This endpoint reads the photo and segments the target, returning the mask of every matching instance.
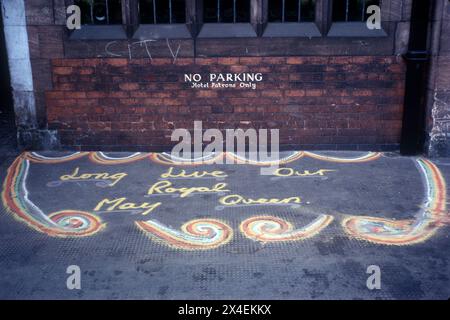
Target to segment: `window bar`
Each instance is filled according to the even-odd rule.
[[[345,22],[348,22],[348,16],[350,12],[350,0],[346,0],[345,3]]]
[[[345,21],[348,22],[349,20],[349,0],[346,0],[346,10]]]
[[[286,22],[285,21],[285,0],[282,0],[282,23]]]
[[[156,0],[154,0],[152,1],[153,7],[153,12],[154,24],[158,23],[157,22],[156,15],[157,17],[156,12]]]
[[[302,0],[299,0],[298,3],[298,21],[300,24],[301,20],[301,4]]]
[[[220,23],[220,0],[217,0],[217,22]]]
[[[90,10],[91,22],[92,24],[96,23],[94,21],[94,0],[92,0],[88,3],[90,3]]]
[[[172,0],[169,0],[169,24],[172,24]]]
[[[105,0],[106,12],[106,19],[108,25],[109,23],[109,5],[108,0]]]
[[[236,0],[233,0],[233,22],[236,23]]]
[[[366,1],[364,0],[362,0],[362,22],[364,22],[365,18],[365,17]]]

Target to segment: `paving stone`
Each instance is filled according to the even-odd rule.
[[[284,152],[280,175],[297,172],[298,176],[286,177],[261,175],[262,166],[254,164],[182,165],[163,154],[41,152],[21,154],[18,158],[8,157],[0,165],[0,180],[5,181],[3,203],[0,208],[0,298],[124,299],[448,299],[450,295],[449,238],[449,217],[446,206],[447,189],[445,183],[450,173],[450,160],[401,157],[394,153],[336,152],[304,153]],[[146,197],[151,186],[168,180],[174,188],[211,187],[219,183],[226,183],[223,193],[195,192],[186,198],[174,193],[163,194]],[[219,201],[228,195],[239,195],[246,199],[291,199],[279,204],[225,205]],[[111,200],[125,198],[124,202],[136,204],[162,202],[159,206],[146,215],[141,214],[147,209],[130,209],[130,205],[107,210],[113,204],[98,206],[104,198]],[[163,176],[171,167],[174,173],[222,171],[226,177],[210,177],[183,179]],[[68,290],[66,268],[77,264],[81,270],[81,290]],[[366,285],[370,264],[381,268],[381,290],[369,290]],[[9,166],[13,169],[8,176],[6,171]],[[96,228],[98,220],[105,226]],[[109,176],[94,176],[106,172]]]

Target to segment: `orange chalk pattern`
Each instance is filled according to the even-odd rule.
[[[374,152],[369,152],[361,156],[348,158],[338,157],[323,155],[306,151],[303,153],[308,157],[323,161],[339,163],[362,163],[372,161],[379,159],[382,155],[382,153]]]
[[[105,226],[98,217],[90,213],[76,210],[65,210],[47,215],[29,199],[26,184],[30,163],[28,158],[28,154],[24,154],[15,160],[8,170],[6,178],[3,185],[2,197],[2,201],[6,209],[18,220],[24,222],[34,229],[51,236],[66,237],[76,237],[93,235]]]
[[[57,157],[49,157],[39,154],[35,152],[24,152],[21,156],[26,159],[29,160],[34,163],[39,163],[52,164],[69,162],[86,156],[89,155],[89,152],[76,152],[65,156]]]
[[[181,231],[171,228],[155,220],[143,221],[136,222],[136,225],[149,237],[173,248],[187,250],[207,250],[216,248],[229,242],[234,234],[232,228],[225,223],[219,220],[206,218],[189,221],[181,227]]]
[[[279,242],[303,240],[312,237],[316,235],[325,228],[333,221],[333,217],[328,215],[321,215],[305,227],[295,229],[292,224],[285,220],[274,216],[257,216],[247,219],[241,223],[240,228],[241,232],[248,238],[256,241],[265,242]]]
[[[139,153],[141,152],[134,153],[128,156],[122,157],[112,157],[107,155],[103,152],[91,152],[89,155],[89,159],[93,162],[97,164],[107,165],[111,165],[126,164],[142,160],[148,158],[150,154],[148,153]]]
[[[422,209],[418,214],[416,220],[395,220],[373,217],[363,217],[353,216],[345,219],[342,224],[345,231],[350,235],[356,238],[378,244],[393,245],[407,245],[419,243],[424,241],[431,237],[445,221],[449,219],[448,212],[446,206],[446,183],[439,169],[431,161],[419,158],[416,162],[422,174],[426,188],[426,199]]]

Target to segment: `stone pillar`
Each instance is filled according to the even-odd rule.
[[[447,0],[436,0],[432,22],[431,41],[431,59],[428,83],[427,84],[427,130],[428,136],[426,150],[429,156],[435,157],[444,156],[450,156],[450,2]]]
[[[14,107],[18,138],[18,144],[21,149],[30,149],[53,148],[58,145],[58,139],[53,132],[46,130],[40,130],[37,121],[34,89],[27,30],[25,8],[24,0],[1,0],[1,13],[3,18],[4,30],[10,75]]]

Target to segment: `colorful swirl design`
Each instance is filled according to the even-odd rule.
[[[418,214],[416,220],[403,220],[399,221],[395,220],[373,217],[364,217],[354,216],[344,219],[342,224],[345,231],[350,235],[356,238],[378,244],[393,245],[408,245],[422,242],[432,236],[440,226],[448,220],[448,213],[446,207],[446,183],[439,169],[431,161],[419,158],[415,160],[421,172],[425,183],[427,196],[423,208]]]
[[[360,156],[347,158],[323,155],[316,153],[305,151],[296,151],[288,156],[275,161],[255,161],[250,159],[244,158],[234,153],[230,152],[226,152],[226,156],[230,159],[234,161],[239,164],[249,164],[253,165],[262,166],[281,165],[293,162],[304,157],[308,157],[323,161],[339,163],[362,163],[372,161],[379,159],[383,155],[380,153],[370,152]]]
[[[105,226],[97,216],[87,212],[68,210],[61,211],[47,215],[42,212],[29,198],[29,193],[26,186],[26,180],[28,175],[30,160],[26,157],[29,155],[25,154],[16,159],[9,168],[3,186],[2,197],[2,201],[6,209],[18,220],[24,222],[34,229],[51,236],[66,237],[75,237],[88,236],[92,235],[100,230]]]
[[[285,220],[274,216],[258,216],[252,217],[243,221],[240,226],[241,232],[248,238],[256,241],[265,242],[282,242],[303,240],[314,236],[326,227],[333,221],[333,217],[328,215],[320,215],[320,216],[303,228],[295,229],[292,224]]]
[[[361,156],[348,158],[338,157],[329,156],[323,155],[316,153],[305,151],[304,154],[308,157],[323,161],[339,163],[362,163],[372,161],[379,159],[382,155],[382,153],[374,152],[370,152],[365,154]]]
[[[49,157],[39,154],[35,152],[23,152],[22,157],[34,163],[39,163],[52,164],[68,162],[84,157],[90,154],[88,153],[90,152],[76,152],[65,156],[55,157]]]
[[[258,166],[267,166],[280,165],[290,163],[297,160],[301,158],[305,155],[305,153],[301,151],[297,151],[290,154],[290,155],[278,160],[270,161],[257,161],[239,156],[238,154],[231,152],[227,152],[225,153],[226,157],[234,162],[234,163],[239,164],[248,164]]]
[[[233,236],[233,232],[232,228],[222,221],[214,219],[204,219],[191,220],[181,227],[181,231],[176,230],[166,226],[160,222],[152,220],[146,221],[139,221],[135,223],[146,235],[171,247],[176,249],[191,250],[207,250],[216,248],[229,242]]]
[[[150,159],[156,163],[165,165],[176,166],[195,166],[209,164],[220,163],[223,158],[223,153],[205,155],[205,156],[189,159],[175,157],[170,154],[166,153],[150,153]]]
[[[122,157],[113,157],[109,156],[103,152],[91,152],[89,155],[89,159],[96,164],[109,165],[125,164],[138,161],[149,157],[149,153],[139,153],[141,152],[134,153],[128,156]]]
[[[265,166],[280,165],[290,163],[304,157],[308,157],[323,161],[339,163],[362,163],[375,160],[381,157],[383,153],[370,152],[361,156],[349,158],[336,157],[323,155],[316,153],[305,151],[296,151],[291,154],[278,160],[270,161],[257,161],[239,156],[238,154],[231,152],[222,152],[215,154],[211,154],[191,159],[178,158],[166,153],[145,153],[137,152],[128,156],[120,157],[112,157],[103,152],[76,152],[67,156],[53,157],[44,156],[35,152],[25,152],[24,157],[33,162],[50,164],[67,162],[88,156],[91,161],[97,164],[110,165],[129,163],[149,158],[156,163],[165,165],[178,166],[195,166],[209,164],[220,163],[225,157],[237,164],[247,164],[259,166]]]

